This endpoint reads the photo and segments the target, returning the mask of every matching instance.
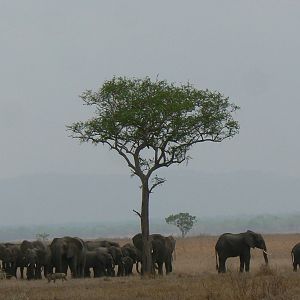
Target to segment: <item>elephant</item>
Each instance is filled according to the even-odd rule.
[[[3,243],[1,243],[0,246],[0,259],[2,262],[2,268],[4,271],[8,271],[10,268],[10,264],[11,254],[7,247],[7,245]]]
[[[248,272],[250,268],[250,248],[258,248],[263,250],[263,254],[266,265],[268,264],[268,255],[266,245],[262,235],[249,230],[242,233],[235,234],[229,233],[225,233],[220,236],[215,246],[216,264],[216,268],[218,271],[218,273],[225,273],[226,271],[225,263],[228,257],[240,257],[240,272],[244,271]]]
[[[70,268],[71,274],[73,278],[77,278],[84,277],[84,273],[86,258],[86,246],[83,240],[79,238],[66,236],[67,237],[57,238],[53,239],[50,245],[52,260],[52,264],[55,269],[55,273],[67,273],[68,266]]]
[[[133,274],[133,271],[132,273],[133,266],[135,262],[131,257],[127,256],[123,257],[122,256],[123,270],[123,274],[124,276],[128,276]]]
[[[300,268],[300,243],[297,243],[292,249],[291,254],[292,257],[293,271],[295,271],[296,273],[298,265]]]
[[[24,277],[24,268],[26,265],[25,261],[20,248],[20,244],[8,243],[2,243],[4,244],[0,244],[0,258],[2,261],[2,266],[4,270],[8,275],[8,277],[12,277],[13,276],[17,278],[17,271],[18,267],[20,268],[20,272],[22,280]]]
[[[119,243],[110,241],[102,240],[87,240],[89,241],[85,241],[85,243],[88,251],[89,250],[93,250],[100,247],[109,247],[111,246],[120,247]]]
[[[115,268],[113,257],[108,253],[106,248],[97,248],[99,249],[91,250],[93,251],[87,250],[86,254],[86,258],[85,271],[84,270],[85,277],[90,277],[90,268],[93,268],[94,276],[94,277],[109,276],[114,276],[114,266]]]
[[[172,256],[175,249],[176,244],[175,239],[171,236],[166,237],[160,234],[152,234],[148,237],[151,243],[152,252],[152,256],[153,270],[158,268],[158,274],[163,276],[163,263],[165,266],[166,275],[173,271],[172,264]],[[138,233],[132,239],[134,245],[141,253],[143,249],[142,242],[142,233]]]
[[[42,279],[42,268],[44,271],[44,275],[46,279],[48,273],[51,272],[51,252],[50,248],[46,243],[39,240],[31,242],[24,239],[20,246],[22,253],[27,265],[27,280],[34,279]]]
[[[117,276],[122,276],[123,272],[123,267],[122,258],[123,256],[121,248],[116,246],[111,246],[107,247],[101,247],[97,249],[107,249],[108,253],[113,257],[114,263],[114,264],[118,266]]]
[[[140,251],[132,244],[128,243],[121,247],[122,253],[124,257],[128,256],[132,258],[135,262],[136,261],[140,260],[141,256],[141,255]]]
[[[123,256],[124,257],[128,257],[132,259],[133,261],[133,265],[135,262],[136,266],[136,270],[139,274],[138,265],[140,261],[141,263],[141,251],[136,248],[133,244],[128,243],[124,245],[121,248]],[[126,268],[128,268],[124,262],[124,259],[123,261],[124,270],[124,275],[126,275]],[[132,274],[132,271],[131,272]]]
[[[90,241],[85,242],[87,249],[91,251],[93,250],[102,248],[104,252],[104,249],[108,249],[106,251],[112,256],[114,260],[114,264],[118,266],[117,276],[122,276],[123,272],[123,267],[122,260],[121,260],[123,256],[122,251],[118,243],[107,241],[94,240]],[[102,245],[107,245],[105,246],[100,246]]]

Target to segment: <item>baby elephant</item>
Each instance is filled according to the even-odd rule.
[[[123,257],[122,260],[124,270],[124,274],[122,275],[128,276],[133,274],[132,272],[134,261],[131,257],[127,256],[125,257]]]
[[[61,279],[63,281],[65,280],[66,282],[67,278],[66,276],[68,276],[64,273],[51,273],[53,274],[49,274],[47,275],[48,283],[49,283],[52,279],[54,283],[56,280],[57,279]]]
[[[297,243],[293,248],[291,252],[292,259],[293,269],[296,273],[297,270],[297,266],[299,266],[300,268],[300,243]]]

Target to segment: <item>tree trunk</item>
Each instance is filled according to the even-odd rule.
[[[143,245],[142,262],[142,275],[150,275],[152,271],[152,263],[151,250],[149,238],[149,197],[150,193],[148,183],[146,180],[142,182],[142,198],[141,219],[141,223],[142,241]]]

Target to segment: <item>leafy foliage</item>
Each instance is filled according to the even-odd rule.
[[[173,214],[166,218],[165,219],[166,223],[174,225],[178,227],[181,232],[183,238],[184,237],[185,237],[187,233],[191,230],[196,222],[196,216],[192,216],[188,213],[180,213],[173,215]]]
[[[81,96],[82,100],[87,104],[95,107],[95,117],[85,122],[78,122],[68,127],[72,132],[72,136],[79,139],[83,142],[101,143],[109,145],[110,149],[116,150],[124,158],[134,174],[140,176],[144,174],[149,178],[153,172],[159,168],[181,163],[189,158],[187,153],[193,144],[206,141],[219,142],[225,139],[233,137],[239,130],[238,122],[233,119],[232,114],[239,108],[229,102],[228,98],[219,93],[206,90],[198,90],[189,84],[178,86],[170,84],[163,80],[153,82],[147,77],[143,79],[130,79],[123,77],[114,78],[105,82],[100,90],[96,92],[87,89]]]

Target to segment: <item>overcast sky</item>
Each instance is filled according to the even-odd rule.
[[[300,82],[300,41],[299,37],[300,19],[300,0],[251,0],[245,1],[233,0],[181,1],[173,0],[89,1],[63,0],[0,0],[0,83],[1,87],[0,106],[0,178],[4,179],[33,174],[63,173],[68,174],[129,174],[127,167],[120,158],[102,146],[81,145],[69,137],[65,126],[75,121],[86,119],[89,115],[79,96],[85,89],[98,89],[104,81],[115,75],[158,78],[177,83],[192,82],[197,88],[218,90],[242,108],[235,117],[240,121],[240,134],[233,139],[219,144],[204,143],[193,148],[192,155],[193,159],[188,166],[189,170],[213,173],[244,171],[256,171],[288,176],[300,177],[300,141],[298,137],[300,104],[299,92]],[[179,168],[173,167],[169,172],[177,172]]]

